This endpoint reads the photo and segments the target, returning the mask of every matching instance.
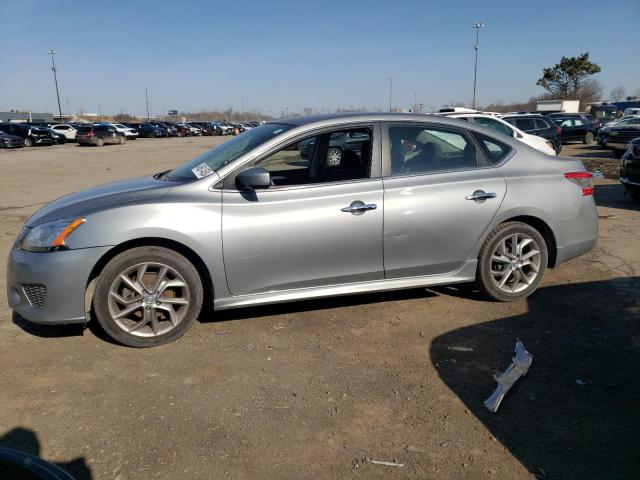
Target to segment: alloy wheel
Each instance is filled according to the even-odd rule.
[[[327,156],[327,161],[328,165],[335,166],[341,165],[340,164],[342,155],[342,151],[339,148],[333,147],[329,149]]]
[[[116,324],[124,331],[132,335],[143,337],[153,337],[162,335],[176,328],[184,318],[188,310],[191,299],[187,283],[181,275],[173,268],[165,264],[154,262],[145,262],[133,266],[127,269],[115,278],[109,290],[108,306],[110,314]]]
[[[521,233],[516,233],[506,237],[497,244],[491,257],[491,277],[496,286],[501,290],[508,293],[517,293],[523,291],[533,283],[538,275],[540,270],[541,255],[540,248],[536,241],[528,235]]]

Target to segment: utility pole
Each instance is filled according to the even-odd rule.
[[[476,29],[475,57],[474,75],[473,94],[472,108],[475,109],[476,107],[476,96],[477,74],[478,56],[479,36],[479,32],[482,27],[483,29],[485,25],[481,22],[477,22],[473,24],[473,28]]]
[[[145,97],[146,103],[147,117],[147,121],[151,120],[150,119],[149,103],[148,96],[148,90],[145,86]]]
[[[98,115],[100,123],[102,121],[101,110],[101,105],[99,100],[98,103]]]
[[[49,49],[47,53],[51,55],[52,63],[52,69],[54,76],[54,80],[57,98],[57,100],[59,111],[59,118],[61,122],[62,120],[62,116],[60,100],[58,85],[57,78],[57,70],[55,64],[54,56],[56,52],[55,51],[54,49]]]
[[[389,79],[389,112],[391,112],[392,108],[392,97],[393,83],[393,79],[391,76]]]

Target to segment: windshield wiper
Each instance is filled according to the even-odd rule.
[[[171,169],[153,175],[153,178],[158,180],[169,181],[171,180],[169,176],[168,177],[168,173],[172,171]]]

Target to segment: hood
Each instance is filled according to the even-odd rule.
[[[51,202],[39,210],[27,220],[26,227],[33,227],[54,220],[84,216],[94,211],[101,210],[121,204],[159,197],[167,193],[177,183],[154,179],[150,176],[122,181],[103,185],[67,195]]]

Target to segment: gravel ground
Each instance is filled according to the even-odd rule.
[[[616,180],[599,180],[596,194],[600,218],[600,239],[594,252],[549,271],[539,291],[527,300],[508,304],[488,302],[469,289],[446,287],[349,297],[217,313],[204,318],[179,342],[148,350],[128,349],[106,341],[99,329],[74,326],[40,327],[13,316],[6,304],[0,308],[0,445],[26,450],[61,465],[80,479],[212,478],[420,478],[443,479],[478,478],[640,478],[640,369],[640,248],[640,205],[625,197]],[[162,171],[197,154],[224,139],[206,138],[139,140],[122,145],[88,149],[70,145],[0,152],[0,255],[4,258],[26,218],[44,203],[73,190],[128,177]],[[530,371],[510,392],[496,415],[485,411],[481,403],[494,389],[493,373],[508,366],[517,337],[535,357]],[[581,157],[592,169],[606,152],[582,145],[570,145],[561,152]],[[5,261],[0,262],[0,292],[5,290]],[[401,463],[402,467],[373,464],[371,460]]]

